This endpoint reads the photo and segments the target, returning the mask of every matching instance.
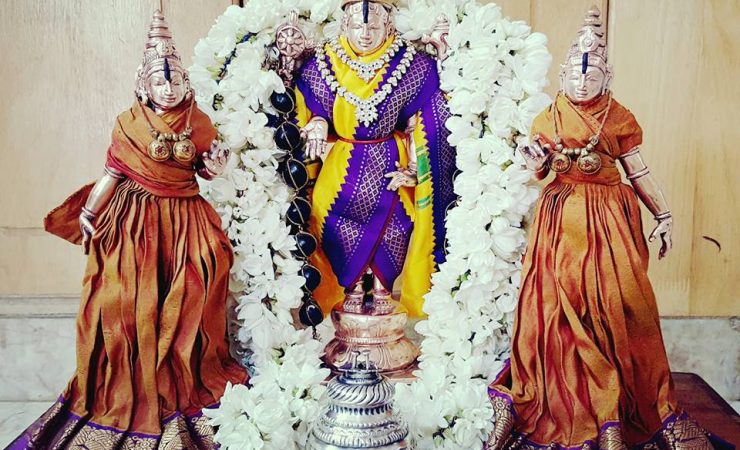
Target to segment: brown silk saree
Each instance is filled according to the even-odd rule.
[[[97,218],[82,289],[82,298],[77,323],[77,370],[59,400],[7,448],[14,449],[214,449],[213,432],[200,411],[217,403],[227,383],[244,383],[247,379],[246,371],[230,356],[227,335],[226,300],[230,270],[233,258],[230,242],[221,229],[221,218],[199,193],[193,166],[172,160],[157,163],[148,156],[147,147],[151,139],[145,113],[159,131],[180,133],[185,127],[188,104],[160,116],[138,103],[118,117],[108,155],[108,166],[124,173],[127,178],[119,184],[110,203]],[[88,185],[73,195],[45,219],[46,230],[78,244],[81,240],[77,219],[92,186]],[[217,133],[206,116],[196,108],[192,117],[193,139],[199,154],[208,150]]]
[[[614,100],[600,143],[595,149],[604,164],[598,173],[591,175],[581,173],[574,162],[569,171],[558,174],[542,193],[530,233],[523,269],[520,296],[513,333],[510,363],[489,389],[498,420],[513,424],[514,436],[502,436],[491,445],[502,446],[504,441],[517,442],[525,448],[709,448],[701,445],[702,430],[681,411],[674,400],[672,380],[662,339],[655,297],[647,275],[649,252],[643,233],[638,199],[631,186],[622,183],[616,159],[642,143],[642,131],[631,113]],[[598,129],[607,108],[607,95],[585,107],[575,107],[562,95],[557,98],[556,117],[549,108],[534,120],[532,131],[554,147],[553,119],[557,122],[565,148],[583,147]]]

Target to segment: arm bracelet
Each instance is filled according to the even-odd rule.
[[[98,215],[92,212],[92,211],[85,207],[81,207],[81,215],[90,220],[94,220],[97,216]]]
[[[628,174],[627,177],[630,180],[634,180],[642,177],[649,174],[650,172],[649,170],[646,166],[644,169],[640,170],[639,171],[632,174]]]
[[[672,217],[672,215],[670,211],[666,211],[666,212],[661,213],[654,216],[654,218],[657,222],[658,221],[670,218]]]
[[[104,165],[104,173],[109,176],[118,180],[125,179],[126,177],[123,173],[115,169],[111,168],[106,165],[105,167]]]
[[[640,152],[640,146],[635,146],[635,147],[620,156],[619,155],[619,159],[623,159],[637,154]]]

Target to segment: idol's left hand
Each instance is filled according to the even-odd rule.
[[[649,236],[649,241],[652,242],[658,237],[660,237],[662,244],[658,256],[660,260],[672,249],[672,227],[673,221],[672,216],[659,220],[655,228]]]
[[[417,169],[415,163],[410,163],[408,168],[402,168],[399,162],[395,163],[397,170],[389,173],[384,176],[391,179],[387,187],[388,190],[392,191],[396,191],[401,187],[412,187],[417,185]]]
[[[226,148],[221,147],[218,141],[214,140],[212,144],[209,152],[203,152],[202,157],[203,163],[208,174],[213,178],[220,176],[223,173],[230,156],[230,151]]]

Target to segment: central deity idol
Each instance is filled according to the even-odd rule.
[[[412,364],[418,352],[402,337],[406,314],[422,316],[423,295],[429,291],[432,273],[445,257],[445,213],[455,199],[452,184],[456,153],[447,141],[449,133],[444,124],[450,115],[444,94],[440,89],[436,59],[403,40],[396,32],[393,20],[394,4],[388,0],[344,0],[340,36],[316,46],[314,55],[305,62],[296,75],[297,119],[306,139],[305,159],[314,182],[311,193],[312,213],[309,227],[321,245],[311,262],[322,272],[322,281],[315,295],[325,314],[330,312],[337,328],[337,338],[327,349],[327,363],[335,367],[343,364],[351,351],[363,346],[374,346],[372,358],[384,372]],[[447,22],[441,18],[430,36],[424,38],[443,56]],[[395,286],[400,292],[400,304],[391,297]]]

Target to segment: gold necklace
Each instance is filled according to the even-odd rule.
[[[558,132],[556,113],[557,113],[556,100],[552,105],[552,113],[554,133],[555,153],[553,153],[549,160],[550,169],[558,173],[563,173],[568,171],[572,165],[572,157],[576,157],[577,168],[583,173],[589,175],[597,173],[602,168],[602,162],[601,158],[594,150],[595,146],[600,142],[600,137],[611,109],[612,99],[611,93],[609,91],[606,112],[597,131],[589,140],[588,144],[584,147],[572,148],[567,148],[563,146],[561,137]]]
[[[193,109],[195,104],[194,99],[191,102],[188,112],[185,129],[182,133],[163,133],[156,129],[151,122],[146,111],[146,107],[140,102],[144,116],[149,126],[149,131],[153,138],[148,147],[148,153],[151,158],[158,162],[162,162],[172,157],[176,160],[182,163],[191,163],[196,157],[196,148],[190,137],[192,136],[191,119]]]

